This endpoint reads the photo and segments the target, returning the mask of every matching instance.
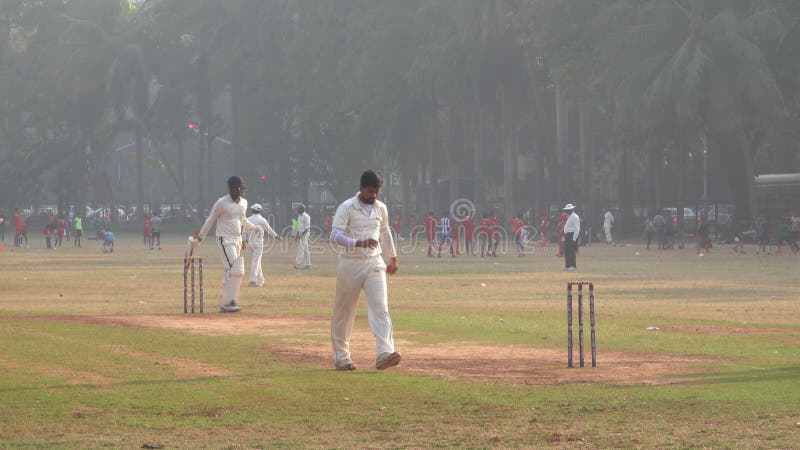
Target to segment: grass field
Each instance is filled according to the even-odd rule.
[[[274,248],[264,256],[265,288],[242,287],[242,314],[217,314],[221,267],[213,244],[204,244],[206,314],[183,315],[181,267],[185,233],[167,234],[163,251],[144,250],[138,236],[121,233],[114,254],[102,254],[96,240],[47,252],[37,240],[35,248],[0,251],[0,447],[75,448],[207,447],[212,448],[516,448],[797,448],[800,430],[800,257],[791,254],[739,255],[722,246],[699,258],[693,249],[645,252],[640,244],[581,248],[578,273],[561,272],[562,261],[543,248],[525,257],[429,259],[420,252],[400,257],[400,273],[389,280],[390,305],[401,366],[384,372],[374,370],[375,347],[361,302],[352,343],[357,372],[334,372],[329,340],[329,318],[335,285],[335,257],[330,253],[314,255],[312,271],[293,271],[294,247]],[[575,279],[594,281],[597,299],[598,368],[566,369],[566,282]]]

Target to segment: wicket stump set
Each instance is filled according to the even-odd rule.
[[[203,273],[203,258],[185,257],[183,267],[183,305],[185,314],[189,313],[188,296],[188,289],[187,282],[191,281],[191,313],[195,313],[196,285],[199,285],[199,312],[204,313],[204,296]],[[196,271],[195,266],[197,266],[199,275],[198,283],[196,283]]]
[[[583,281],[567,282],[567,314],[568,336],[568,368],[574,367],[573,362],[573,286],[577,286],[578,311],[579,333],[579,361],[580,367],[584,367],[584,332],[583,309],[583,298],[584,286],[588,285],[589,295],[589,308],[590,328],[591,350],[592,367],[596,367],[596,347],[595,324],[594,293],[593,283]]]

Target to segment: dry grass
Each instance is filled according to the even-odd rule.
[[[0,333],[8,344],[0,350],[0,388],[7,412],[0,421],[0,446],[73,447],[138,447],[145,443],[182,447],[527,447],[745,447],[784,448],[792,446],[800,418],[796,414],[800,332],[800,260],[797,255],[738,255],[722,247],[699,259],[692,250],[664,252],[599,245],[581,249],[577,274],[560,271],[561,260],[539,249],[528,257],[429,259],[420,253],[400,256],[400,275],[388,278],[396,341],[405,358],[398,370],[380,375],[372,369],[374,346],[361,306],[353,339],[354,357],[360,369],[356,375],[331,372],[327,326],[335,284],[335,258],[331,253],[313,256],[313,271],[293,271],[293,248],[264,256],[265,288],[242,288],[243,314],[232,316],[216,314],[221,269],[213,243],[198,250],[205,259],[206,316],[183,316],[181,269],[184,237],[172,235],[161,252],[143,249],[137,237],[121,235],[115,254],[102,254],[96,241],[83,248],[5,250],[0,255]],[[563,368],[565,283],[578,277],[596,282],[600,367],[594,371]]]

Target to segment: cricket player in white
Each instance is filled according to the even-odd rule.
[[[281,240],[281,238],[270,225],[266,219],[260,214],[262,210],[261,205],[256,203],[251,206],[252,213],[247,219],[254,227],[248,234],[248,243],[252,251],[251,258],[251,265],[249,286],[256,287],[263,286],[264,280],[262,269],[261,261],[263,253],[263,247],[265,234]]]
[[[294,269],[311,269],[310,251],[309,247],[310,229],[310,216],[305,211],[305,206],[301,204],[296,209],[298,216],[298,225],[297,235],[298,245]]]
[[[383,185],[379,173],[369,170],[362,173],[359,193],[340,204],[336,211],[332,225],[331,240],[340,254],[337,273],[336,297],[332,316],[331,333],[335,370],[355,370],[356,366],[352,361],[349,346],[358,298],[361,290],[365,291],[369,325],[376,339],[377,353],[376,368],[382,370],[397,365],[400,361],[400,354],[395,352],[391,319],[388,309],[386,275],[395,273],[398,269],[396,250],[391,233],[387,206],[376,199]],[[390,259],[388,267],[383,258],[381,240],[385,246]]]
[[[232,176],[228,180],[229,195],[219,198],[214,204],[195,241],[198,245],[205,238],[212,226],[216,223],[216,235],[218,239],[220,256],[224,271],[220,301],[220,312],[236,312],[240,309],[237,304],[237,300],[244,271],[244,263],[242,251],[242,228],[248,231],[254,227],[246,218],[248,202],[241,196],[246,189],[242,179],[237,176]]]
[[[612,213],[610,209],[607,209],[604,218],[604,229],[606,241],[609,245],[613,243],[612,233],[612,229],[614,224],[614,218]]]

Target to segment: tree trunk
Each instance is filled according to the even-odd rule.
[[[408,176],[405,174],[401,174],[402,197],[401,222],[401,228],[408,229],[410,224],[410,217],[412,212],[411,205],[412,177]]]
[[[435,114],[429,114],[428,119],[427,134],[426,132],[428,146],[427,159],[426,183],[427,195],[427,207],[428,211],[433,211],[435,206],[435,189],[434,184],[435,180],[434,169],[434,155],[436,151],[436,128],[435,123],[436,119]]]
[[[586,219],[595,224],[595,219],[599,218],[593,196],[593,175],[594,164],[590,139],[590,119],[589,98],[584,98],[580,100],[579,109],[579,124],[580,146],[580,200],[583,206]]]
[[[143,176],[143,147],[142,128],[137,117],[134,133],[136,157],[136,189],[137,195],[136,199],[137,203],[137,218],[144,218],[144,198],[143,187],[144,183]]]
[[[755,171],[751,149],[750,142],[744,131],[741,131],[739,137],[744,165],[746,182],[747,184],[747,193],[749,208],[750,219],[754,220],[757,216],[759,212],[758,196],[755,184]]]
[[[678,153],[677,157],[679,174],[678,175],[678,189],[676,205],[677,211],[676,211],[678,223],[677,224],[676,237],[679,243],[679,248],[684,248],[684,243],[685,219],[684,217],[685,187],[687,179],[688,159],[688,152],[685,143],[680,143],[676,150]]]
[[[568,156],[567,152],[568,142],[568,110],[564,96],[559,84],[556,82],[556,159],[557,165],[556,184],[556,196],[562,200],[565,195],[569,195],[565,189],[567,185],[568,172],[566,169],[568,165]]]
[[[241,174],[242,169],[241,165],[244,160],[244,140],[242,134],[242,105],[241,105],[243,97],[242,93],[243,85],[241,71],[236,70],[235,79],[231,84],[230,90],[231,94],[231,104],[232,152],[234,156],[233,160],[233,172],[236,174]]]
[[[621,232],[625,232],[625,227],[628,222],[632,208],[632,186],[630,170],[630,159],[631,149],[626,145],[623,149],[622,157],[619,165],[618,182],[620,206],[619,216],[617,219],[617,224],[618,228]],[[600,230],[599,226],[595,229]]]
[[[206,154],[207,160],[206,164],[207,176],[207,182],[209,199],[213,200],[216,195],[217,189],[213,181],[214,164],[213,153],[213,146],[215,138],[213,136],[210,123],[206,128]]]
[[[181,132],[177,137],[178,163],[178,190],[181,200],[181,214],[182,212],[181,222],[187,215],[187,211],[189,210],[189,206],[187,203],[185,176],[184,144],[185,143]]]

